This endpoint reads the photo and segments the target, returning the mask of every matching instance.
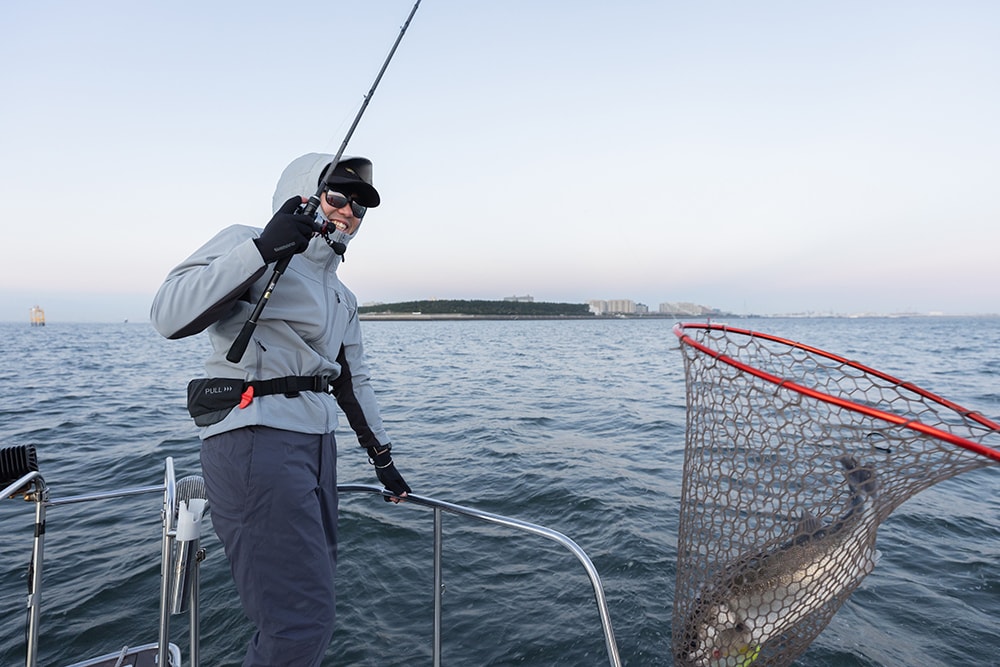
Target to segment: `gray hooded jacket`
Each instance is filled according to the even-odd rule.
[[[341,260],[321,237],[314,237],[304,253],[294,255],[260,317],[251,342],[240,363],[227,362],[226,355],[269,282],[271,271],[264,263],[253,241],[263,229],[235,224],[223,230],[169,273],[151,305],[151,321],[159,334],[174,340],[207,330],[214,351],[205,363],[206,377],[235,378],[246,381],[295,376],[330,375],[337,390],[337,396],[318,392],[303,392],[292,399],[281,394],[256,397],[246,408],[234,408],[224,420],[201,429],[201,438],[250,425],[261,425],[299,432],[320,434],[334,431],[338,422],[338,402],[363,447],[388,444],[364,357],[356,297],[340,281],[335,272]],[[279,179],[272,204],[275,211],[292,196],[314,194],[323,170],[335,156],[310,153],[291,162]]]

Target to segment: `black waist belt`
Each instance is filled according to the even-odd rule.
[[[315,376],[289,376],[278,378],[245,382],[235,378],[201,378],[192,380],[188,386],[188,409],[197,426],[208,426],[222,420],[236,407],[243,409],[250,405],[255,397],[280,394],[293,399],[303,391],[322,393],[329,392],[330,377],[326,374]]]
[[[288,397],[296,397],[301,391],[322,392],[327,392],[329,388],[330,377],[326,375],[318,375],[314,376],[289,376],[265,380],[257,380],[243,383],[244,389],[253,386],[253,396],[261,396],[277,394],[284,394]]]

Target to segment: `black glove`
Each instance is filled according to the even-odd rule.
[[[302,203],[301,197],[295,196],[286,201],[267,224],[259,238],[253,240],[265,263],[269,264],[275,261],[305,251],[315,231],[312,218],[308,216],[295,214]]]
[[[397,496],[412,492],[395,467],[391,457],[391,443],[379,451],[380,445],[367,448],[369,459],[375,467],[377,476],[383,486]],[[391,498],[383,496],[385,501],[389,502]]]

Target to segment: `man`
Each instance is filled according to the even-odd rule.
[[[372,163],[363,157],[343,157],[326,181],[315,218],[297,213],[306,195],[314,193],[334,156],[310,153],[293,161],[280,177],[273,199],[274,215],[263,230],[238,224],[224,229],[167,275],[152,304],[151,319],[158,332],[172,340],[207,330],[214,351],[205,363],[208,377],[189,384],[189,409],[201,431],[201,460],[214,527],[225,548],[244,611],[256,627],[243,666],[319,666],[334,628],[337,532],[336,451],[334,436],[339,405],[396,503],[410,491],[394,465],[365,362],[355,296],[339,280],[335,272],[367,209],[378,206],[381,198],[372,183]],[[246,352],[235,364],[226,360],[230,348],[269,282],[268,264],[289,258],[290,263],[260,316]]]

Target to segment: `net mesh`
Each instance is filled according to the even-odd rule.
[[[973,469],[1000,462],[1000,426],[913,385],[822,350],[761,333],[712,324],[680,324],[675,327],[685,362],[687,401],[687,432],[678,542],[678,564],[673,619],[673,647],[676,664],[703,667],[745,667],[749,665],[786,665],[802,654],[877,562],[876,527],[902,502],[936,482]]]

